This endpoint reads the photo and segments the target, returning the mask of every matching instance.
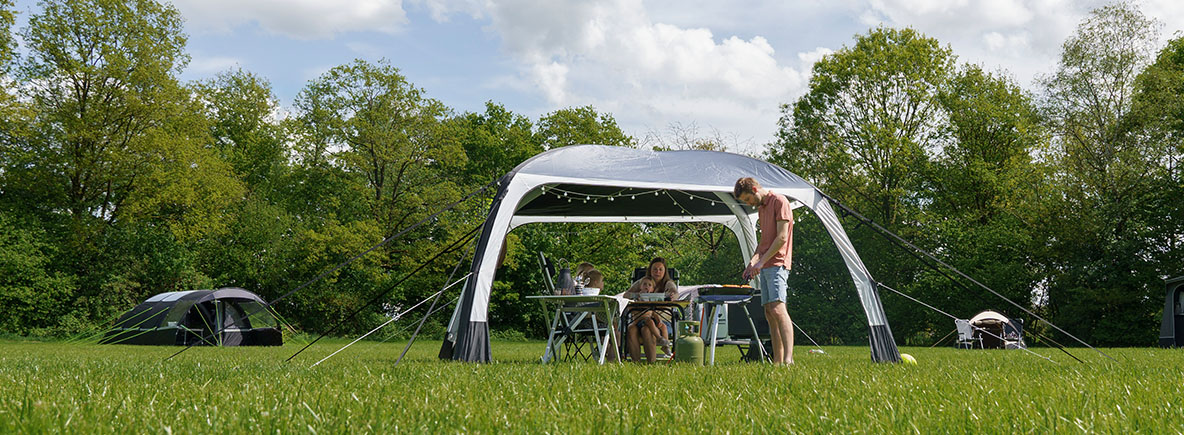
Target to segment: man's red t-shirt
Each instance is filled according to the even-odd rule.
[[[777,235],[777,221],[789,221],[787,239],[777,253],[760,267],[764,268],[784,265],[787,269],[791,269],[793,216],[790,200],[779,194],[769,192],[764,198],[758,208],[758,220],[760,232],[760,239],[756,252],[763,255],[769,249]]]

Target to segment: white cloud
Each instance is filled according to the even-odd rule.
[[[812,65],[826,56],[832,54],[834,50],[824,47],[816,47],[813,51],[798,53],[799,60],[805,65]]]
[[[299,39],[326,39],[340,33],[356,31],[373,31],[387,33],[395,33],[405,26],[408,20],[400,0],[175,0],[174,4],[188,20],[187,30],[191,32],[228,32],[244,24],[257,23],[259,27],[269,32]]]
[[[1072,1],[1065,0],[870,0],[860,17],[863,23],[870,26],[911,27],[950,46],[961,61],[979,64],[991,70],[1008,70],[1022,85],[1029,86],[1038,75],[1051,72],[1058,61],[1062,44],[1075,30],[1078,23],[1094,8],[1105,4],[1105,0]]]
[[[209,75],[229,70],[238,67],[242,67],[244,62],[238,58],[222,56],[211,56],[195,53],[192,56],[187,68],[191,72],[201,75]]]
[[[492,3],[486,12],[492,22],[488,29],[501,37],[503,48],[522,64],[521,73],[553,108],[590,104],[613,113],[620,125],[637,133],[649,129],[662,129],[672,122],[694,122],[762,141],[771,140],[775,130],[779,104],[793,99],[803,91],[807,78],[798,59],[790,66],[777,60],[775,49],[765,37],[716,36],[709,28],[689,28],[652,21],[640,1],[624,0],[589,2],[578,0],[518,0]]]

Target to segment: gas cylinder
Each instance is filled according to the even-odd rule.
[[[704,357],[704,341],[699,337],[700,322],[696,321],[676,321],[676,328],[679,335],[675,343],[674,361],[687,362],[697,365],[703,365]]]

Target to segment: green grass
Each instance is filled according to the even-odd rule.
[[[439,341],[420,341],[400,367],[392,366],[404,343],[362,342],[313,369],[308,366],[344,344],[343,340],[317,344],[288,364],[282,361],[299,348],[295,343],[279,348],[194,348],[170,361],[162,361],[178,348],[0,341],[0,432],[296,432],[671,432],[1077,432],[1081,431],[1175,433],[1184,429],[1184,354],[1181,350],[1107,349],[1119,362],[1115,364],[1088,350],[1073,351],[1089,363],[1081,365],[1055,350],[1035,349],[1057,361],[1052,363],[1021,352],[902,348],[919,359],[919,366],[870,363],[867,347],[827,347],[825,355],[809,354],[800,346],[794,368],[738,363],[735,348],[721,349],[717,367],[612,365],[600,366],[584,363],[539,364],[543,343],[493,342],[494,364],[450,363],[435,359]]]

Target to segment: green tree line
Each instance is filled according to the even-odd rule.
[[[44,0],[23,29],[16,29],[13,1],[0,2],[0,334],[58,336],[100,331],[123,311],[155,293],[236,285],[273,300],[390,236],[399,234],[546,149],[584,143],[646,147],[620,129],[612,115],[587,107],[565,108],[531,119],[491,100],[482,112],[458,112],[413,84],[389,61],[354,60],[310,80],[289,105],[281,104],[266,78],[238,68],[190,83],[177,78],[188,62],[182,16],[173,6],[150,0]],[[1154,343],[1162,278],[1180,273],[1181,211],[1180,134],[1184,129],[1184,39],[1157,47],[1159,24],[1127,3],[1096,9],[1064,45],[1061,62],[1030,92],[1001,72],[961,63],[949,47],[911,29],[874,28],[815,64],[807,95],[783,106],[777,139],[763,157],[811,180],[825,191],[1071,332],[1098,344],[1139,345]],[[514,230],[491,299],[491,326],[501,334],[539,336],[545,331],[539,307],[521,298],[543,290],[537,252],[572,262],[591,261],[606,273],[609,287],[625,287],[632,268],[664,255],[688,282],[737,283],[742,260],[731,232],[713,225],[537,224]],[[456,264],[467,260],[467,247],[446,255],[397,287],[394,283],[483,222],[490,196],[480,194],[275,305],[296,331],[323,332],[365,306],[338,333],[355,335],[440,289]],[[799,212],[791,313],[799,324],[822,342],[858,344],[866,341],[866,326],[844,267],[820,224]],[[986,307],[1020,314],[983,291],[958,286],[849,218],[843,221],[875,278],[965,318]],[[931,342],[952,327],[948,320],[892,295],[882,296],[899,341]],[[724,140],[682,130],[652,148],[728,149]],[[446,309],[429,323],[433,334],[447,318]],[[401,334],[400,323],[383,333]]]

